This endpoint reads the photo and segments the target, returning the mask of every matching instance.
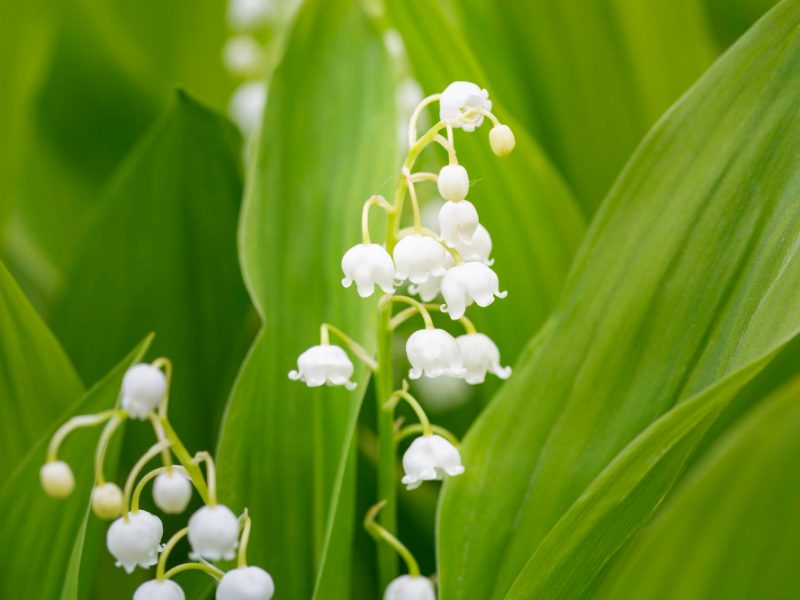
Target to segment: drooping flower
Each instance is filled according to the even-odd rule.
[[[426,282],[431,277],[442,276],[446,270],[445,264],[447,252],[437,240],[421,234],[412,234],[403,238],[396,244],[393,253],[396,270],[395,279],[402,282],[408,279],[411,283],[419,285]]]
[[[149,364],[140,363],[129,368],[123,378],[120,405],[132,418],[144,420],[151,411],[156,409],[163,398],[167,387],[166,375],[159,369]]]
[[[463,241],[457,242],[454,246],[461,257],[465,262],[481,262],[488,266],[492,265],[494,261],[489,258],[492,250],[492,240],[486,228],[479,224],[476,229],[472,239],[469,241]]]
[[[491,268],[481,262],[468,262],[454,266],[448,270],[442,281],[441,290],[445,303],[441,309],[447,312],[453,320],[461,318],[464,314],[466,307],[474,303],[482,307],[490,305],[496,298],[504,298],[508,292],[500,292],[498,277]]]
[[[458,202],[466,198],[469,191],[469,177],[466,170],[463,166],[456,164],[443,166],[438,175],[437,181],[437,185],[439,193],[444,199],[454,202]]]
[[[94,488],[91,497],[91,503],[93,511],[99,518],[107,520],[113,519],[119,517],[123,510],[123,494],[119,486],[111,482],[107,482]]]
[[[406,344],[406,351],[411,367],[409,374],[409,379],[417,379],[424,374],[428,377],[437,377],[445,375],[460,377],[466,373],[462,363],[462,358],[455,338],[444,330],[435,328],[418,330],[409,337]]]
[[[434,434],[420,436],[414,440],[404,454],[402,462],[405,474],[401,481],[410,491],[418,487],[425,481],[441,480],[448,476],[457,476],[464,472],[464,469],[458,449],[451,443],[441,436]]]
[[[393,283],[395,268],[391,257],[384,247],[378,244],[362,244],[350,248],[342,258],[341,266],[345,276],[342,281],[343,287],[348,288],[355,282],[358,293],[363,299],[373,294],[375,285],[379,286],[387,295],[394,291]]]
[[[158,579],[145,582],[138,587],[134,593],[133,600],[185,600],[185,595],[181,587],[171,579],[157,580]]]
[[[192,497],[192,486],[190,480],[182,473],[175,471],[170,472],[163,472],[156,476],[153,486],[153,498],[156,505],[159,509],[168,514],[178,514],[183,512],[186,508]]]
[[[484,115],[476,111],[469,116],[464,116],[468,111],[480,108],[490,111],[492,106],[489,96],[488,91],[470,82],[457,81],[450,84],[441,94],[439,102],[440,106],[440,119],[453,127],[460,127],[467,132],[471,132],[482,124]]]
[[[472,333],[459,336],[456,340],[460,349],[464,366],[466,370],[465,381],[470,384],[480,384],[484,382],[486,374],[490,372],[502,379],[508,379],[512,371],[511,367],[503,367],[500,363],[500,353],[495,343],[487,335],[480,333]]]
[[[159,518],[143,510],[128,513],[128,514],[115,520],[108,529],[106,540],[109,551],[116,560],[116,566],[122,567],[128,574],[132,573],[136,566],[146,569],[158,563],[158,555],[161,550],[161,538],[163,534],[163,526]]]
[[[447,201],[441,208],[439,214],[440,236],[448,245],[455,246],[460,243],[471,243],[479,224],[479,219],[477,211],[472,203],[466,200],[462,200],[458,202]]]
[[[421,284],[411,284],[408,288],[409,293],[418,295],[425,302],[429,302],[438,296],[440,292],[443,275],[439,276],[432,276],[425,282]],[[449,268],[455,264],[451,255],[447,252],[444,265],[446,269]]]
[[[75,481],[73,473],[69,465],[63,461],[51,461],[44,464],[40,470],[40,482],[46,494],[51,497],[56,498],[64,498],[70,495],[75,486]]]
[[[213,506],[206,505],[197,510],[191,517],[188,524],[188,539],[192,549],[190,557],[195,560],[202,558],[213,561],[220,560],[230,560],[234,558],[237,547],[240,527],[239,520],[230,509],[223,505],[218,504]]]
[[[499,156],[504,157],[510,154],[513,150],[515,146],[515,137],[511,129],[506,125],[501,124],[493,127],[490,131],[489,135],[490,145],[494,153]]]
[[[355,389],[356,385],[350,378],[354,371],[354,366],[345,352],[341,347],[331,344],[312,346],[298,357],[298,369],[289,372],[289,378],[295,381],[299,380],[304,382],[310,387],[316,387],[327,384],[336,386],[340,385],[349,390]]]
[[[254,566],[238,567],[227,572],[220,581],[216,593],[216,600],[269,600],[273,597],[275,590],[273,579],[265,570]]]
[[[432,582],[427,577],[403,575],[390,582],[385,591],[383,600],[436,600],[435,592]]]

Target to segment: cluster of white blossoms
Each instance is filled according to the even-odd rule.
[[[423,99],[413,112],[408,131],[409,152],[404,162],[393,204],[381,196],[372,196],[365,202],[362,213],[362,241],[345,252],[341,262],[344,288],[354,286],[360,296],[367,299],[380,289],[378,347],[406,320],[419,314],[425,327],[412,333],[406,343],[409,379],[448,377],[460,378],[470,384],[482,384],[489,373],[506,380],[511,374],[511,368],[502,366],[497,345],[487,336],[478,332],[465,313],[470,306],[485,307],[506,296],[492,267],[490,233],[480,222],[478,210],[468,199],[471,182],[466,168],[458,162],[453,131],[474,132],[487,118],[494,124],[488,135],[493,153],[505,157],[515,148],[513,132],[493,115],[488,92],[471,82],[453,82],[442,92]],[[403,380],[402,387],[379,399],[382,409],[392,416],[399,401],[408,402],[420,421],[418,425],[407,427],[386,443],[395,444],[408,435],[420,433],[404,453],[402,482],[411,491],[426,481],[441,480],[465,472],[455,439],[447,432],[430,424],[424,411]],[[354,366],[344,348],[330,343],[332,332],[382,380],[394,387],[391,356],[375,356],[331,324],[322,324],[320,343],[302,353],[289,377],[313,387],[329,385],[353,389]],[[385,591],[385,600],[434,600],[436,595],[430,580],[420,576],[412,557],[392,533],[374,521],[377,510],[369,515],[366,528],[378,539],[388,542],[406,559],[410,574],[391,581]],[[445,202],[438,213],[438,232],[422,226],[416,185],[431,182]],[[414,163],[422,150],[431,144],[445,148],[449,160],[437,173],[413,172]],[[372,242],[369,229],[369,213],[374,206],[387,214],[387,233],[384,243]],[[419,138],[415,127],[424,109],[437,101],[439,105],[439,121]],[[441,313],[462,324],[465,334],[457,336],[433,324],[432,312]],[[409,197],[414,221],[412,227],[400,228],[405,197]],[[409,305],[403,311],[392,312],[397,304]],[[406,286],[407,296],[397,292],[400,286]],[[443,302],[433,303],[440,295]]]
[[[95,483],[91,496],[91,507],[96,516],[105,520],[113,520],[106,533],[107,547],[119,567],[131,574],[136,568],[148,569],[156,565],[156,577],[137,587],[133,600],[186,600],[182,588],[171,579],[174,575],[187,570],[203,571],[218,581],[216,600],[270,600],[275,592],[271,576],[261,568],[246,565],[246,551],[250,529],[250,518],[246,512],[239,518],[227,507],[217,502],[215,466],[212,457],[206,451],[190,455],[170,424],[167,413],[172,364],[162,357],[151,364],[137,364],[129,368],[123,378],[117,407],[95,414],[72,417],[54,434],[48,448],[46,461],[40,471],[41,484],[48,495],[63,499],[74,491],[75,479],[70,465],[58,458],[59,448],[69,434],[77,429],[105,424],[94,454]],[[104,462],[109,444],[120,425],[128,420],[149,421],[158,441],[143,454],[131,470],[123,488],[105,479]],[[164,514],[181,514],[186,510],[196,489],[204,504],[189,517],[188,525],[162,544],[164,529],[160,517],[140,508],[140,499],[145,486],[152,481],[153,503]],[[167,560],[174,546],[188,536],[190,561],[167,569]],[[238,558],[237,567],[224,571],[211,563]],[[142,469],[159,455],[163,464],[140,477]]]

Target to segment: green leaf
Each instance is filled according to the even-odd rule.
[[[253,517],[253,538],[248,560],[269,570],[282,597],[310,598],[318,575],[317,598],[349,598],[350,550],[354,521],[354,463],[351,444],[367,376],[365,368],[357,369],[357,392],[335,388],[311,389],[286,377],[302,350],[319,343],[319,325],[326,320],[372,348],[377,315],[374,302],[366,302],[341,286],[340,260],[347,248],[359,242],[360,207],[370,194],[390,191],[397,168],[393,85],[390,65],[377,32],[354,0],[317,0],[306,3],[292,32],[284,60],[272,80],[261,138],[253,164],[242,217],[240,235],[241,258],[248,286],[265,325],[243,366],[227,410],[218,455],[222,499],[238,508],[247,506]]]
[[[81,373],[91,381],[108,368],[109,357],[117,355],[151,330],[160,334],[153,351],[170,357],[175,367],[172,392],[193,401],[176,403],[171,414],[175,427],[184,432],[189,447],[209,447],[215,438],[223,404],[236,369],[243,357],[250,330],[248,321],[249,303],[238,271],[235,238],[242,183],[238,170],[238,137],[231,125],[180,91],[174,103],[121,165],[100,200],[100,207],[69,277],[69,284],[58,299],[52,317],[53,327]]]
[[[593,214],[629,156],[658,117],[701,75],[717,55],[716,45],[706,22],[702,0],[648,0],[603,0],[592,2],[498,2],[483,0],[454,6],[464,36],[488,73],[498,75],[498,92],[515,100],[516,117],[529,126],[572,187],[587,216]]]
[[[509,158],[499,158],[492,153],[487,140],[489,122],[472,134],[456,133],[459,158],[475,183],[470,190],[470,200],[476,204],[482,222],[494,238],[494,267],[500,278],[501,288],[509,291],[508,297],[484,310],[471,313],[480,329],[492,337],[501,349],[505,361],[512,361],[544,321],[558,300],[573,255],[584,233],[584,224],[580,209],[564,183],[537,144],[520,124],[517,116],[505,108],[505,97],[495,94],[491,68],[483,69],[462,36],[452,27],[436,4],[423,0],[388,0],[387,10],[391,23],[403,34],[415,76],[429,94],[440,92],[453,80],[474,81],[489,89],[497,118],[513,127],[518,145]]]
[[[717,443],[689,475],[652,524],[614,566],[608,580],[597,596],[601,598],[652,597],[688,600],[713,597],[726,598],[790,598],[796,596],[800,580],[797,564],[799,546],[795,533],[800,527],[797,506],[800,501],[800,475],[796,466],[800,455],[800,381],[794,380],[758,406]]]
[[[777,0],[704,0],[705,8],[708,15],[708,19],[719,43],[723,47],[727,47],[735,41],[758,19],[777,3]]]
[[[721,59],[655,127],[624,170],[596,218],[576,261],[562,302],[537,340],[525,353],[512,378],[472,429],[463,446],[466,474],[447,483],[440,506],[439,549],[442,598],[502,598],[546,534],[601,470],[646,426],[668,410],[779,347],[800,329],[800,311],[796,291],[800,281],[800,224],[797,102],[800,97],[800,45],[795,31],[800,20],[800,2],[785,2]]]
[[[0,404],[0,455],[4,458],[0,463],[0,479],[7,477],[26,454],[29,448],[62,412],[83,394],[83,385],[58,342],[25,297],[4,265],[0,262],[0,398],[5,399]]]
[[[100,536],[92,536],[92,542],[85,547],[90,495],[93,483],[93,458],[98,432],[78,431],[65,442],[58,457],[71,465],[76,479],[75,492],[65,500],[52,499],[45,495],[39,484],[39,470],[45,459],[46,449],[51,436],[62,423],[72,416],[93,413],[111,408],[116,404],[123,375],[129,366],[140,361],[151,343],[148,336],[129,355],[75,404],[33,444],[12,477],[8,479],[0,492],[0,526],[6,541],[0,548],[0,560],[4,566],[3,576],[0,580],[0,598],[59,598],[72,600],[78,597],[78,572],[85,554],[91,555],[96,552]]]

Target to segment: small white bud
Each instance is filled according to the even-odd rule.
[[[108,482],[101,485],[94,487],[91,497],[91,503],[94,514],[102,519],[107,520],[115,519],[121,515],[123,510],[123,494],[119,486],[112,482]]]
[[[108,530],[106,538],[108,550],[116,560],[116,566],[121,567],[129,574],[133,572],[136,566],[146,569],[158,563],[158,555],[162,549],[161,540],[163,533],[163,526],[159,518],[144,510],[140,510],[135,512],[131,512],[113,522]]]
[[[462,474],[464,470],[458,449],[442,436],[433,434],[420,436],[414,440],[404,454],[402,462],[405,474],[401,481],[410,490],[417,488],[425,481],[442,480],[447,476],[451,477]]]
[[[488,371],[502,379],[508,379],[512,371],[511,367],[502,367],[500,363],[500,353],[495,343],[487,335],[480,333],[460,335],[456,340],[460,349],[464,366],[466,370],[465,381],[470,384],[482,384]]]
[[[443,329],[419,329],[409,337],[406,343],[406,351],[411,367],[408,378],[419,379],[423,374],[428,377],[437,377],[445,375],[460,377],[465,375],[467,371],[463,368],[461,355],[455,338]]]
[[[258,567],[249,566],[237,568],[227,572],[220,581],[215,596],[216,600],[271,600],[275,591],[273,579],[266,571]]]
[[[468,241],[459,241],[454,246],[461,257],[465,262],[481,262],[488,266],[492,265],[494,261],[490,257],[492,246],[492,241],[490,235],[484,226],[479,224],[472,239]]]
[[[403,575],[390,582],[385,591],[383,600],[436,600],[434,588],[430,579],[420,576],[416,577],[408,575]]]
[[[228,21],[231,28],[238,31],[247,30],[253,30],[264,26],[270,19],[274,17],[277,9],[277,4],[276,0],[229,0],[228,7]]]
[[[186,508],[192,497],[192,485],[188,477],[183,474],[176,471],[160,473],[155,479],[153,487],[153,498],[156,506],[166,514],[178,514],[183,512]]]
[[[479,224],[479,219],[477,211],[472,203],[466,200],[457,202],[447,201],[440,210],[439,214],[440,234],[441,238],[449,245],[454,247],[460,243],[469,243],[473,238]]]
[[[223,505],[204,506],[195,512],[191,517],[188,524],[188,537],[192,550],[190,556],[193,560],[206,559],[212,561],[234,559],[238,544],[239,520],[230,509]]]
[[[515,137],[512,131],[507,125],[502,124],[494,126],[490,131],[489,138],[491,149],[497,155],[503,157],[508,156],[513,150],[515,146]]]
[[[298,357],[298,369],[290,371],[289,378],[294,381],[303,381],[310,387],[317,387],[326,384],[336,386],[343,386],[349,390],[354,390],[357,384],[350,379],[354,371],[353,363],[341,347],[331,344],[312,346]]]
[[[446,200],[453,202],[458,202],[466,198],[469,191],[469,177],[465,168],[457,164],[444,166],[440,171],[437,179],[437,183],[439,194]]]
[[[166,579],[164,580],[153,580],[147,581],[140,585],[134,593],[133,600],[185,600],[185,595],[182,589],[178,584],[171,580]]]
[[[440,94],[440,119],[453,127],[461,127],[465,132],[470,132],[483,123],[484,115],[479,112],[471,112],[478,107],[491,112],[492,103],[489,99],[488,91],[470,82],[457,81],[452,83]],[[469,112],[469,116],[464,116]]]
[[[402,282],[408,279],[414,284],[423,284],[431,277],[444,276],[447,252],[441,244],[434,238],[419,234],[412,234],[401,239],[396,245],[393,252],[394,260],[396,266],[395,273],[395,279]]]
[[[149,364],[140,363],[129,368],[125,374],[122,383],[121,399],[120,403],[123,410],[127,411],[132,418],[144,420],[149,413],[157,408],[164,397],[167,387],[166,377],[161,370]]]
[[[267,87],[264,81],[250,81],[242,84],[236,89],[231,97],[228,108],[228,114],[232,121],[237,125],[244,136],[252,135],[259,129],[267,99]]]
[[[51,497],[56,498],[64,498],[70,495],[75,486],[75,481],[73,473],[69,465],[63,461],[52,461],[44,464],[40,470],[40,482],[46,494]]]
[[[370,297],[373,293],[376,284],[387,294],[393,293],[394,265],[391,257],[384,247],[378,244],[362,244],[350,248],[342,258],[341,266],[345,276],[342,281],[343,287],[348,288],[355,282],[358,293],[362,298]]]
[[[506,298],[507,292],[500,292],[498,277],[491,268],[481,262],[468,262],[456,266],[448,270],[442,281],[441,292],[445,302],[441,309],[448,313],[454,321],[464,316],[466,307],[474,303],[483,308],[493,303],[495,298]]]
[[[224,63],[228,71],[233,74],[239,76],[246,76],[252,74],[257,74],[261,68],[263,57],[263,49],[251,35],[238,35],[228,39],[223,49],[223,55]]]

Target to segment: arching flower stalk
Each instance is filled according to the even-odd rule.
[[[491,237],[479,218],[479,208],[466,199],[471,185],[467,169],[458,162],[454,131],[474,132],[487,119],[493,124],[488,140],[495,155],[507,156],[515,145],[513,132],[493,115],[487,91],[470,82],[453,82],[442,92],[423,99],[412,113],[408,129],[409,150],[401,167],[392,203],[377,195],[365,200],[362,213],[362,242],[347,250],[342,260],[344,288],[355,283],[358,294],[366,299],[378,289],[384,293],[377,305],[377,355],[329,324],[322,324],[320,344],[300,354],[297,368],[288,375],[312,387],[326,384],[353,388],[353,365],[343,347],[330,344],[331,333],[374,372],[377,403],[379,446],[378,492],[381,525],[376,524],[377,508],[368,515],[367,527],[373,535],[391,543],[379,547],[380,580],[387,600],[435,599],[432,582],[419,576],[417,565],[395,537],[397,481],[395,475],[398,442],[417,433],[401,460],[405,473],[402,482],[411,490],[429,481],[457,476],[464,472],[456,441],[450,433],[430,424],[423,408],[410,393],[406,382],[397,390],[391,343],[396,329],[410,317],[420,316],[425,326],[408,337],[406,348],[410,379],[446,376],[461,378],[471,384],[482,383],[488,372],[506,380],[512,369],[501,366],[499,350],[490,338],[478,332],[465,314],[473,304],[483,308],[506,296],[491,265]],[[416,186],[433,183],[445,202],[439,213],[439,232],[423,227]],[[437,173],[414,171],[417,158],[428,146],[440,146],[446,151],[447,162]],[[395,411],[400,400],[410,404],[420,422],[396,432]],[[378,208],[386,215],[386,233],[382,244],[372,238],[369,229],[369,212]],[[416,125],[425,107],[439,103],[439,121],[419,137]],[[466,332],[457,338],[444,329],[435,326],[431,312],[460,321]],[[398,578],[396,551],[407,561],[410,575]],[[410,204],[411,226],[401,227],[407,199]],[[444,303],[430,304],[441,294]],[[407,284],[407,296],[397,290]]]
[[[70,465],[58,459],[59,449],[67,437],[77,429],[104,425],[94,452],[94,486],[91,496],[92,511],[101,519],[113,520],[106,534],[107,547],[119,566],[130,574],[137,568],[147,569],[156,565],[156,577],[140,585],[133,596],[134,600],[185,600],[185,593],[171,577],[186,570],[201,570],[219,582],[216,597],[220,600],[250,599],[255,600],[270,600],[275,592],[272,580],[267,571],[246,565],[246,551],[250,529],[250,518],[246,513],[239,518],[228,508],[217,502],[216,472],[213,457],[204,451],[191,455],[169,422],[168,407],[172,368],[169,359],[160,358],[150,364],[141,363],[130,367],[124,376],[117,407],[96,414],[73,417],[58,429],[50,441],[45,462],[40,471],[41,482],[46,494],[56,498],[65,498],[74,490],[75,482]],[[149,422],[156,441],[139,459],[131,470],[123,487],[105,479],[104,464],[109,445],[122,424],[129,420]],[[159,517],[140,508],[141,494],[151,481],[154,504],[166,514],[179,514],[185,511],[195,490],[205,504],[189,518],[188,524],[162,545],[163,523]],[[188,537],[191,549],[188,561],[166,570],[167,560],[174,547],[184,537]],[[211,563],[235,558],[238,552],[238,567],[227,572]],[[159,456],[161,465],[142,474],[149,463]]]

